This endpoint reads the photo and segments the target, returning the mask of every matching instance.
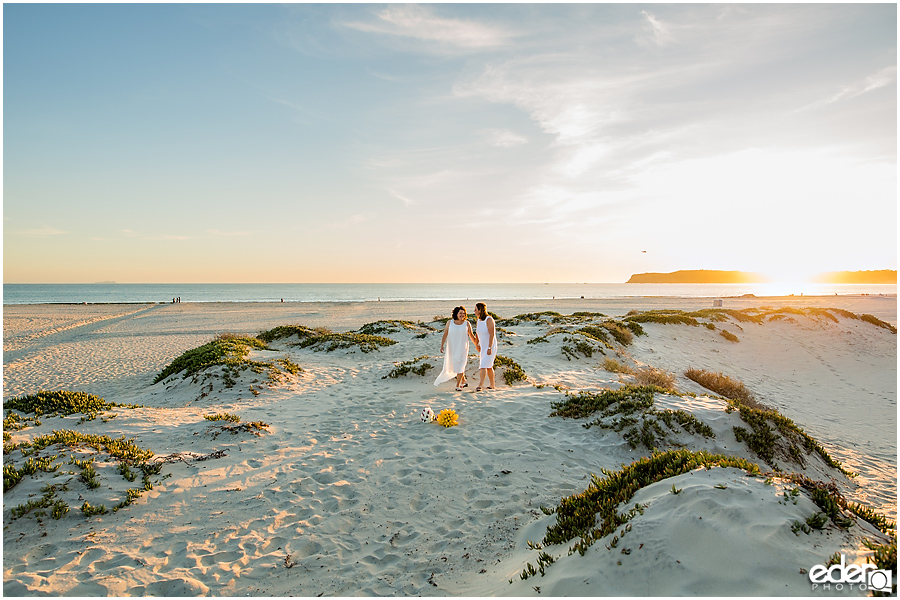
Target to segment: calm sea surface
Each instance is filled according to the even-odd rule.
[[[169,302],[179,296],[182,302],[280,302],[345,302],[437,300],[511,300],[580,298],[595,299],[638,297],[725,297],[752,294],[757,296],[858,294],[896,295],[897,285],[799,284],[555,284],[3,284],[3,304],[90,303],[146,303]]]

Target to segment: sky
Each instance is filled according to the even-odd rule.
[[[744,270],[791,282],[827,271],[897,269],[897,4],[286,4],[3,4],[3,283],[454,282],[624,282],[634,273],[700,269]]]

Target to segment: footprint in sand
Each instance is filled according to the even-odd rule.
[[[133,596],[137,595],[141,596],[190,597],[205,596],[209,595],[209,588],[198,581],[191,579],[184,580],[179,579],[154,582],[146,586],[141,586],[128,590],[128,594]]]
[[[95,563],[100,558],[106,555],[106,551],[99,548],[91,548],[83,553],[78,561],[78,565],[89,565]]]
[[[261,550],[263,554],[267,554],[284,548],[287,541],[286,539],[278,536],[268,539],[264,545]]]
[[[212,554],[208,554],[202,557],[199,561],[201,565],[206,567],[223,563],[232,563],[239,560],[244,555],[240,552],[234,551],[225,551]]]
[[[315,541],[306,541],[299,546],[299,548],[291,548],[291,555],[293,560],[301,560],[313,556],[323,554],[323,546],[319,543]]]
[[[313,480],[321,485],[330,485],[334,483],[338,479],[332,471],[330,467],[310,476]]]
[[[67,591],[66,594],[74,597],[100,597],[110,595],[107,587],[92,581],[85,582],[81,582],[70,590]]]
[[[134,559],[126,555],[122,555],[103,561],[97,562],[93,565],[96,570],[105,571],[124,566],[134,566]]]

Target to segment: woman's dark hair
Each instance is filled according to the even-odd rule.
[[[452,313],[452,317],[454,320],[458,320],[458,314],[461,310],[465,310],[465,306],[458,306],[454,308]]]
[[[486,319],[488,315],[485,304],[481,302],[477,302],[475,306],[480,311],[482,316],[478,319],[483,320],[485,320]]]

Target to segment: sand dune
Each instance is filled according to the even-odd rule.
[[[633,379],[601,368],[604,357],[636,367],[653,366],[674,373],[679,394],[655,394],[654,407],[687,411],[714,429],[714,439],[672,429],[661,449],[686,448],[745,458],[769,472],[772,468],[735,438],[734,426],[747,426],[726,402],[681,375],[690,366],[728,373],[817,438],[832,456],[863,475],[851,481],[812,453],[803,468],[779,458],[780,465],[817,480],[834,481],[848,498],[896,516],[896,335],[868,322],[796,315],[762,324],[722,321],[717,328],[646,323],[632,344],[566,357],[564,332],[543,343],[527,343],[561,326],[570,330],[580,325],[531,321],[505,327],[499,353],[521,364],[529,379],[491,392],[473,392],[478,372],[469,366],[470,389],[455,393],[452,383],[432,386],[437,371],[385,378],[397,364],[418,359],[439,366],[440,331],[421,326],[382,334],[398,343],[368,353],[352,347],[331,352],[293,346],[296,337],[277,340],[250,355],[254,361],[288,358],[304,370],[270,385],[264,374],[243,372],[230,388],[220,368],[186,378],[176,375],[153,385],[153,378],[177,356],[223,332],[250,334],[295,322],[347,331],[381,319],[406,319],[440,327],[431,319],[451,308],[437,303],[370,303],[343,305],[150,305],[138,307],[4,307],[4,398],[47,389],[74,389],[143,408],[116,408],[91,421],[80,415],[41,418],[41,424],[10,432],[14,444],[61,429],[132,439],[164,463],[150,490],[119,511],[86,518],[79,509],[82,503],[116,505],[135,484],[120,477],[114,460],[85,448],[41,452],[93,457],[102,486],[88,489],[71,466],[29,477],[4,494],[4,595],[304,595],[806,595],[815,593],[805,572],[838,551],[857,564],[871,555],[861,541],[887,539],[868,523],[795,533],[791,526],[819,511],[806,490],[788,498],[793,483],[728,468],[693,471],[641,488],[621,512],[639,502],[646,507],[623,530],[570,557],[571,542],[543,548],[557,560],[541,575],[522,580],[519,573],[538,558],[527,542],[539,542],[557,518],[542,511],[587,488],[593,474],[615,470],[651,453],[645,447],[631,448],[618,431],[582,426],[588,419],[550,418],[551,404],[565,400],[565,391],[616,389]],[[488,308],[504,317],[543,310],[600,312],[620,319],[630,310],[707,308],[698,300],[639,300],[496,304]],[[896,298],[740,299],[728,306],[834,306],[896,322]],[[13,508],[68,480],[68,489],[56,492],[71,508],[63,518],[12,515]],[[460,425],[448,429],[419,419],[423,407],[456,410]],[[242,423],[265,422],[264,430],[231,433],[234,422],[205,420],[212,413],[239,414]],[[25,461],[15,449],[4,461],[20,466]],[[719,334],[724,327],[740,339],[732,343]]]

